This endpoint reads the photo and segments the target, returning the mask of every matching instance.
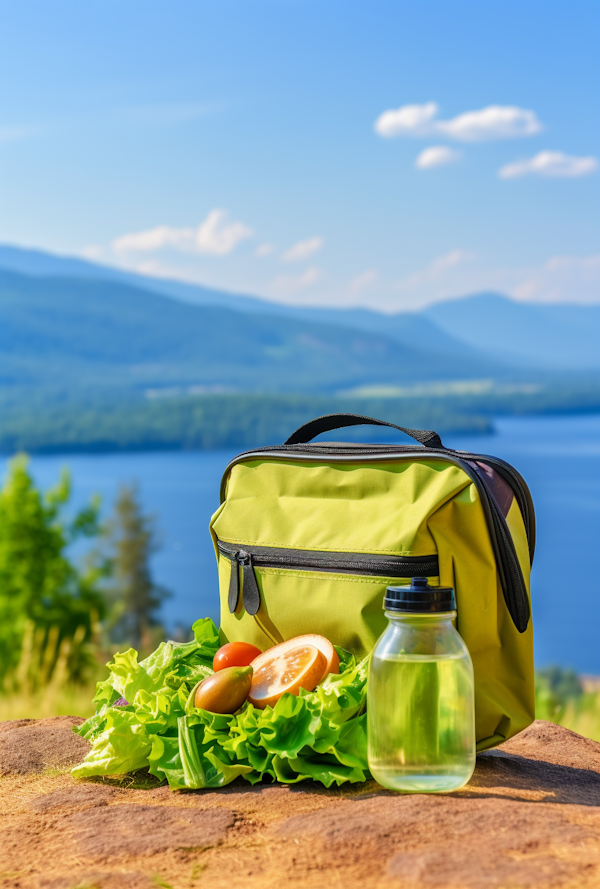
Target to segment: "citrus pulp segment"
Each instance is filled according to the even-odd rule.
[[[267,706],[273,706],[284,693],[297,694],[301,688],[312,691],[324,676],[327,665],[325,655],[316,646],[302,641],[297,645],[297,640],[288,640],[263,653],[252,662],[253,672],[252,684],[248,696],[248,701],[258,708],[263,709]]]

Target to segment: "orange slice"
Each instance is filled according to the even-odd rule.
[[[299,637],[279,644],[261,654],[252,662],[253,674],[251,687],[248,696],[248,701],[260,710],[268,706],[274,706],[284,693],[298,694],[300,689],[313,690],[324,676],[327,663],[325,655],[314,645],[301,641],[305,637]]]
[[[326,668],[322,678],[332,673],[339,674],[339,658],[333,645],[326,637],[316,634],[307,634],[295,637],[292,641],[297,643],[304,642],[307,644],[311,644],[318,648],[324,655],[326,659]]]

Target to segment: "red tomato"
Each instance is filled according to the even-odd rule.
[[[249,666],[254,659],[262,653],[258,648],[248,643],[242,642],[232,642],[224,645],[219,649],[215,655],[213,662],[213,669],[215,672],[230,667],[242,667]]]

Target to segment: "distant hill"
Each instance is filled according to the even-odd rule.
[[[307,323],[347,328],[384,337],[418,353],[435,353],[439,358],[433,365],[437,369],[442,358],[443,380],[450,373],[453,379],[489,373],[502,374],[511,366],[519,376],[527,370],[586,372],[600,370],[600,306],[560,305],[518,302],[499,294],[482,293],[435,304],[422,311],[389,315],[365,309],[343,309],[285,306],[247,295],[236,294],[177,281],[147,277],[71,257],[56,256],[42,251],[0,244],[0,267],[27,275],[113,281],[196,305],[213,306],[246,314],[297,319]],[[454,372],[450,367],[450,358],[458,361]]]
[[[265,314],[300,319],[321,324],[330,324],[382,335],[412,349],[422,344],[425,350],[435,349],[442,352],[448,357],[460,357],[462,365],[467,357],[475,362],[483,357],[474,349],[465,349],[465,344],[451,337],[427,319],[417,314],[405,313],[390,316],[364,309],[336,309],[288,306],[260,299],[252,296],[235,294],[178,281],[144,276],[70,257],[58,256],[41,251],[0,245],[0,268],[32,276],[109,280],[127,284],[196,305],[208,305],[250,314]]]
[[[380,416],[417,427],[483,432],[491,430],[494,414],[598,411],[600,388],[592,379],[565,374],[562,381],[542,372],[557,349],[567,368],[589,370],[595,357],[597,313],[576,307],[523,305],[495,295],[482,295],[435,306],[423,312],[387,315],[362,309],[326,309],[277,306],[256,298],[130,274],[79,260],[7,247],[0,249],[0,451],[20,449],[47,452],[169,448],[241,447],[277,440],[287,431],[320,411],[347,410]],[[3,262],[19,270],[2,268]]]
[[[517,302],[495,293],[485,293],[435,304],[422,312],[421,316],[433,322],[436,326],[454,339],[463,342],[468,348],[478,348],[512,366],[535,368],[582,370],[600,369],[600,305],[572,305]]]
[[[415,346],[399,344],[383,334],[281,315],[250,314],[212,305],[192,305],[119,281],[92,277],[84,278],[31,276],[0,270],[0,386],[73,390],[110,388],[128,392],[173,387],[210,391],[215,388],[254,391],[288,391],[327,392],[368,384],[402,385],[411,381],[490,377],[504,372],[501,366],[464,351],[464,357],[431,348],[414,336]]]
[[[92,262],[74,257],[56,255],[43,251],[0,244],[0,268],[31,276],[111,280],[125,283],[190,303],[202,305],[211,305],[248,312],[269,312],[271,304],[256,297],[232,294],[222,290],[216,290],[179,281],[150,277],[124,271],[117,268]]]

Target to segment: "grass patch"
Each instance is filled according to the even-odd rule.
[[[63,715],[78,716],[86,718],[94,713],[95,705],[91,702],[95,692],[95,682],[84,685],[69,684],[59,687],[46,686],[34,691],[24,691],[0,695],[0,722],[9,720],[28,719],[38,719]]]
[[[536,679],[536,718],[550,721],[563,726],[584,736],[600,742],[600,691],[582,691],[575,676],[567,671],[559,671],[550,675],[543,671],[538,672]],[[4,695],[0,695],[0,721],[24,719],[38,719],[63,715],[77,716],[86,718],[94,713],[95,705],[91,702],[95,692],[95,681],[84,685],[67,684],[61,687],[46,686],[34,692],[22,692]],[[156,786],[159,782],[147,773],[141,772],[133,776],[126,776],[103,780],[108,782],[139,789]]]
[[[560,714],[550,720],[584,736],[600,742],[600,692],[585,692],[577,700],[569,701]]]
[[[536,718],[550,721],[563,726],[584,736],[600,742],[600,689],[597,682],[589,677],[580,679],[574,671],[556,666],[551,666],[536,672]]]

